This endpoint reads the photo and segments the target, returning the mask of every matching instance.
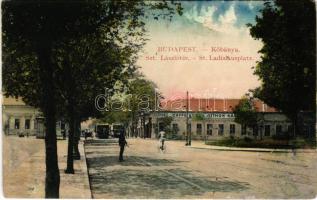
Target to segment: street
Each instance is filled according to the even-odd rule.
[[[129,146],[125,151],[124,162],[118,162],[119,148],[116,138],[111,140],[89,140],[85,142],[85,148],[92,194],[93,198],[315,198],[317,190],[317,156],[316,152],[308,153],[279,153],[257,152],[225,151],[192,148],[184,146],[184,141],[166,141],[167,149],[165,153],[160,152],[158,148],[158,141],[149,139],[128,139]]]

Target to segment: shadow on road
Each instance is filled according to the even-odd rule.
[[[95,198],[198,198],[202,196],[205,198],[212,198],[212,194],[219,192],[236,192],[248,189],[249,185],[246,183],[229,180],[225,177],[210,177],[196,174],[196,172],[182,169],[181,164],[187,161],[181,161],[170,159],[161,159],[154,156],[125,156],[125,162],[118,162],[118,148],[116,143],[93,142],[85,144],[86,155],[92,192]]]
[[[139,156],[131,156],[125,157],[125,158],[124,162],[119,162],[118,160],[119,156],[111,154],[113,155],[104,156],[105,153],[100,152],[98,153],[86,153],[87,157],[87,161],[89,166],[89,168],[106,168],[112,166],[118,165],[123,166],[143,166],[150,167],[150,166],[145,164],[141,161],[139,162],[140,159],[145,160],[156,166],[171,166],[181,162],[179,161],[164,159],[155,159],[147,157]],[[104,155],[102,156],[97,156],[99,155]],[[96,156],[94,157],[89,157],[91,156]]]
[[[244,183],[228,181],[226,180],[215,180],[213,181],[206,178],[193,175],[191,172],[178,169],[172,170],[167,170],[173,173],[177,170],[177,173],[182,175],[182,177],[202,187],[200,188],[195,187],[160,170],[127,170],[121,169],[105,172],[106,171],[91,174],[91,181],[93,193],[101,197],[104,195],[107,196],[111,193],[111,198],[184,198],[193,197],[197,198],[207,192],[215,193],[216,192],[226,192],[239,191],[247,189],[248,185]]]

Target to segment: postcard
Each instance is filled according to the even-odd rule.
[[[317,194],[316,107],[316,4],[314,0],[230,1],[149,1],[145,0],[67,1],[29,1],[7,0],[1,2],[2,36],[2,96],[2,188],[3,198],[139,199],[315,199]]]

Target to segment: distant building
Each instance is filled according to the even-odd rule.
[[[231,136],[239,138],[244,137],[259,138],[269,138],[273,136],[281,136],[292,135],[292,125],[290,120],[282,113],[273,108],[268,106],[260,100],[255,100],[254,103],[260,119],[257,125],[250,127],[242,126],[235,122],[235,117],[233,111],[234,107],[239,104],[239,99],[198,99],[192,98],[188,100],[188,114],[186,108],[187,103],[185,99],[172,100],[163,102],[161,102],[161,107],[158,111],[154,111],[147,113],[142,113],[139,117],[139,121],[137,127],[137,132],[138,136],[143,137],[153,138],[157,136],[157,133],[163,129],[162,119],[167,116],[172,117],[172,122],[170,128],[173,133],[175,138],[184,139],[186,135],[186,128],[187,114],[188,116],[188,132],[190,132],[193,139],[218,139]],[[308,117],[304,127],[304,131],[306,135],[315,135],[315,121],[310,121]],[[199,113],[203,120],[198,120],[194,116]]]
[[[10,98],[3,97],[2,108],[2,121],[3,133],[6,135],[18,135],[31,136],[35,136],[39,138],[44,138],[45,133],[44,118],[41,112],[37,109],[31,106],[26,105],[21,98],[16,99],[9,97]],[[56,125],[56,131],[58,136],[61,136],[64,131],[67,135],[67,124],[59,120]]]

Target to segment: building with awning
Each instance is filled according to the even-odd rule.
[[[154,138],[157,136],[158,132],[164,130],[163,121],[165,117],[170,117],[172,120],[168,131],[173,133],[173,138],[178,139],[185,139],[185,138],[189,132],[193,139],[220,139],[224,137],[234,137],[239,138],[248,137],[256,139],[260,139],[274,137],[286,137],[292,135],[292,122],[281,112],[274,108],[267,105],[261,100],[255,99],[253,103],[259,119],[257,124],[252,127],[246,126],[235,122],[235,117],[233,110],[240,100],[241,99],[205,99],[191,98],[187,100],[183,99],[169,100],[160,102],[160,106],[154,111],[139,116],[140,119],[138,135],[142,137],[149,137]],[[315,135],[315,123],[309,117],[302,113],[304,122],[303,132],[306,136]],[[186,128],[186,124],[188,124],[188,128]]]

